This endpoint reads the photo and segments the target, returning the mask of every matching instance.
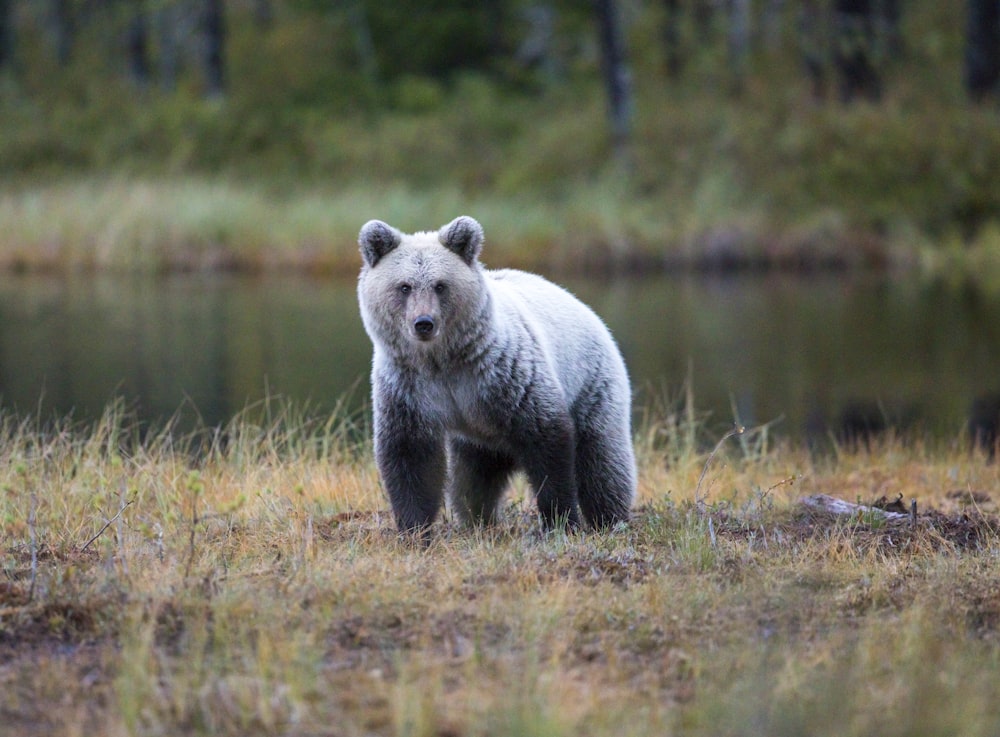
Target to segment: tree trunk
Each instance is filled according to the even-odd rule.
[[[54,0],[52,7],[51,24],[55,42],[56,52],[56,58],[60,66],[68,65],[72,52],[75,34],[75,21],[70,0]]]
[[[901,31],[901,20],[902,10],[899,0],[881,0],[881,32],[884,47],[890,57],[896,58],[905,51]]]
[[[733,80],[733,89],[736,94],[742,93],[743,84],[746,73],[747,61],[749,54],[751,15],[750,0],[730,0],[730,10],[728,42],[730,69]]]
[[[160,85],[164,91],[173,92],[176,88],[179,66],[179,56],[178,29],[181,13],[175,2],[162,2],[155,13],[158,40],[159,44],[159,61],[158,66]]]
[[[713,27],[715,23],[716,10],[714,0],[694,0],[694,24],[697,32],[697,36],[700,43],[705,44],[709,43],[713,35]]]
[[[0,71],[13,66],[14,48],[13,7],[13,0],[0,0]]]
[[[968,6],[964,79],[967,92],[975,100],[980,100],[997,91],[997,86],[1000,79],[1000,0],[968,0]]]
[[[558,75],[558,66],[553,49],[557,17],[555,9],[549,3],[536,3],[524,8],[520,13],[528,28],[514,53],[514,60],[521,68],[537,70],[541,79],[547,84],[554,82]]]
[[[274,13],[272,0],[255,0],[253,7],[253,14],[255,23],[258,28],[264,29],[272,26],[274,19]]]
[[[676,79],[680,77],[683,64],[683,58],[681,48],[681,29],[680,25],[681,17],[680,0],[664,0],[664,13],[663,39],[665,54],[667,75],[672,79]]]
[[[770,53],[780,48],[782,38],[784,11],[787,0],[767,0],[763,7],[761,21],[762,35],[764,46]]]
[[[806,73],[808,77],[813,98],[818,101],[826,98],[828,63],[828,23],[822,0],[803,0],[798,19],[798,28],[799,50]]]
[[[204,60],[206,85],[206,97],[221,97],[225,91],[225,66],[224,62],[226,27],[223,0],[205,0],[204,11],[204,22],[205,56]]]
[[[347,8],[348,20],[354,37],[355,45],[362,72],[366,80],[371,84],[377,83],[379,76],[379,66],[375,47],[367,14],[363,2],[359,0],[354,0]]]
[[[839,76],[841,100],[848,103],[861,95],[874,102],[881,97],[881,75],[877,65],[877,44],[879,40],[878,28],[880,21],[876,0],[834,0],[835,40],[834,63]]]
[[[600,39],[602,67],[609,104],[609,117],[612,139],[616,153],[620,158],[625,156],[630,135],[632,110],[631,85],[631,75],[626,60],[625,43],[618,6],[615,0],[595,0]]]
[[[129,73],[136,85],[142,89],[146,89],[149,85],[151,74],[149,58],[149,29],[145,3],[140,0],[136,0],[135,7],[126,32],[126,42]]]

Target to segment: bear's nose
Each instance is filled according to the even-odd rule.
[[[435,326],[433,318],[427,315],[423,315],[416,318],[414,322],[414,329],[418,338],[425,340],[430,338],[433,332]]]

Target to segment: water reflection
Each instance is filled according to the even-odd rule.
[[[849,431],[865,413],[869,429],[875,429],[878,417],[885,424],[919,426],[954,436],[960,431],[973,399],[1000,384],[1000,303],[969,293],[868,275],[864,277],[829,276],[803,279],[741,277],[652,281],[628,285],[616,304],[605,302],[636,377],[675,383],[690,370],[696,399],[720,422],[731,422],[734,417],[749,425],[775,421],[789,435]]]
[[[22,414],[39,412],[43,417],[71,415],[82,420],[99,416],[111,398],[122,397],[140,417],[157,423],[179,412],[182,428],[200,420],[211,425],[222,423],[249,404],[267,395],[313,402],[318,412],[327,410],[366,374],[370,350],[359,319],[352,285],[296,279],[267,279],[174,277],[159,279],[76,278],[68,280],[32,277],[0,280],[0,390],[4,406]]]
[[[679,394],[686,379],[710,424],[722,429],[737,419],[748,426],[773,421],[775,431],[798,437],[835,432],[870,433],[888,424],[924,427],[946,437],[958,436],[976,399],[1000,388],[1000,301],[980,295],[872,276],[840,276],[816,278],[672,278],[570,283],[570,287],[608,321],[624,351],[641,403],[658,393]],[[317,413],[328,411],[353,387],[357,406],[365,399],[370,348],[359,320],[353,283],[296,278],[184,277],[129,279],[102,277],[4,277],[0,278],[0,403],[21,415],[98,417],[112,398],[121,396],[144,420],[158,422],[180,411],[182,425],[221,423],[267,393],[309,403]]]

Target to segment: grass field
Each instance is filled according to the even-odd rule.
[[[6,418],[0,432],[0,514],[3,572],[0,582],[0,719],[5,735],[872,735],[993,735],[1000,729],[1000,706],[994,698],[1000,663],[1000,536],[995,508],[1000,469],[955,442],[937,446],[894,440],[817,457],[794,447],[769,447],[758,433],[698,442],[696,427],[666,411],[637,429],[641,489],[632,525],[604,534],[542,534],[518,484],[498,528],[468,531],[443,520],[427,550],[397,538],[361,427],[348,419],[312,420],[286,407],[238,418],[224,431],[176,439],[167,432],[141,434],[113,407],[96,425],[40,427]],[[870,511],[841,517],[809,510],[799,499],[820,492],[852,501],[918,500],[917,521],[887,521]]]

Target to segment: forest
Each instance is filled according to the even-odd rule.
[[[274,265],[345,271],[360,210],[418,228],[450,218],[455,207],[476,208],[508,260],[519,264],[724,267],[912,266],[977,274],[997,262],[1000,249],[1000,2],[937,3],[930,0],[597,0],[593,2],[514,0],[435,0],[414,5],[365,0],[0,0],[0,213],[9,225],[0,265],[18,269],[104,266],[151,269],[218,264],[252,269]],[[122,221],[113,236],[94,232],[111,217]],[[209,202],[211,217],[192,210],[191,201]]]

